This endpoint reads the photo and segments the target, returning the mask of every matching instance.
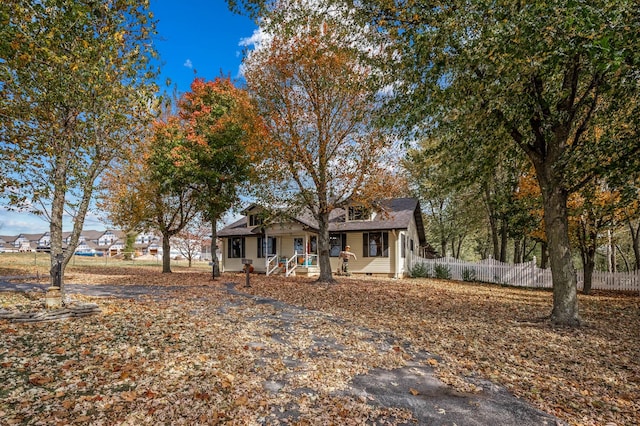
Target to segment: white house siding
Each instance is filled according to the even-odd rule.
[[[252,259],[253,263],[254,271],[259,272],[266,272],[265,259],[257,257],[257,237],[245,237],[245,258]],[[231,272],[235,272],[242,271],[244,266],[242,263],[242,258],[228,258],[228,249],[229,239],[223,239],[223,248],[222,252],[223,258],[224,271]]]
[[[389,218],[374,219],[370,222],[365,220],[344,220],[349,212],[337,212],[331,225],[332,232],[346,234],[346,245],[350,246],[357,259],[349,259],[350,271],[355,274],[363,274],[380,276],[401,277],[408,275],[408,267],[411,256],[411,243],[413,239],[413,255],[420,253],[420,239],[423,234],[415,218],[415,214],[419,212],[419,203],[412,199],[398,199],[389,201],[392,211]],[[220,234],[224,242],[223,261],[225,271],[240,271],[243,267],[240,259],[227,259],[229,238],[234,235],[248,235],[245,239],[245,257],[253,260],[254,271],[265,272],[265,258],[257,258],[257,234],[250,234],[258,229],[245,217],[223,229]],[[265,237],[277,237],[276,252],[280,258],[290,258],[294,252],[294,238],[302,238],[305,251],[311,236],[315,234],[306,228],[314,229],[313,221],[306,216],[302,216],[297,222],[272,225],[265,233]],[[365,232],[388,232],[388,257],[364,257],[363,236]],[[330,257],[331,269],[337,272],[341,264],[341,259],[337,257]],[[300,222],[306,223],[304,228]]]
[[[421,256],[423,254],[418,252],[420,244],[419,241],[419,237],[415,221],[415,219],[412,219],[408,228],[407,233],[406,242],[407,246],[406,251],[406,256],[403,260],[403,276],[408,276],[410,272],[408,268],[410,258],[417,255]],[[411,250],[411,240],[413,240],[413,253]]]
[[[349,261],[349,269],[352,274],[365,274],[391,276],[395,276],[395,272],[398,234],[391,231],[382,231],[388,232],[389,240],[389,257],[364,257],[363,242],[363,232],[351,233],[347,233],[347,243],[350,247],[350,251],[356,255],[357,261],[352,258]],[[341,265],[341,259],[337,257],[331,257],[331,265],[334,272],[338,271]]]
[[[363,233],[347,233],[347,245],[350,245],[351,251],[357,256],[357,260],[351,259],[349,263],[350,271],[355,274],[365,274],[389,276],[389,277],[400,276],[404,273],[402,262],[398,260],[400,255],[399,251],[400,247],[399,240],[402,231],[387,231],[389,236],[389,257],[363,257]],[[245,237],[245,258],[253,259],[254,272],[266,273],[266,258],[257,258],[257,237]],[[293,253],[294,238],[305,238],[303,234],[288,236],[273,236],[277,238],[276,246],[278,255],[284,257],[291,257]],[[224,272],[237,272],[243,270],[242,258],[228,258],[228,246],[229,240],[225,238],[223,242],[223,258]],[[340,257],[330,257],[332,271],[337,272],[341,264]],[[396,270],[398,264],[401,269]],[[271,235],[267,231],[267,236]],[[409,240],[407,237],[407,245]]]

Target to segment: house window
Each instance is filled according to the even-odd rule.
[[[349,206],[348,209],[348,221],[367,220],[371,220],[371,211],[363,206]]]
[[[245,258],[245,237],[233,237],[228,239],[228,258]]]
[[[401,234],[401,257],[404,258],[406,257],[406,238],[405,234]]]
[[[330,257],[338,257],[341,251],[344,251],[346,247],[346,233],[330,233],[329,237],[330,247]]]
[[[317,236],[313,235],[314,236],[310,236],[308,246],[308,253],[311,254],[317,254],[318,252]]]
[[[263,222],[262,217],[261,217],[258,215],[250,215],[249,218],[249,226],[257,226],[262,224]]]
[[[388,242],[388,232],[372,232],[370,233],[363,233],[363,257],[389,257]]]
[[[272,256],[276,254],[276,237],[269,237],[265,238],[261,237],[258,237],[258,241],[257,258],[265,258],[265,252],[267,256]]]

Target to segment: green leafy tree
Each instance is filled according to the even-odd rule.
[[[416,148],[409,151],[403,163],[410,189],[421,201],[426,218],[425,223],[427,237],[435,247],[439,247],[440,255],[445,256],[448,252],[454,257],[459,258],[466,240],[478,230],[484,222],[483,209],[477,207],[477,185],[467,184],[459,186],[453,183],[454,177],[448,167],[451,163],[446,161],[442,161],[442,157],[424,147],[427,142],[423,142],[423,148]]]
[[[151,41],[154,27],[147,3],[130,0],[101,2],[78,0],[43,1],[7,0],[0,3],[0,193],[12,208],[34,212],[46,218],[50,224],[52,267],[62,252],[62,233],[63,215],[69,213],[73,218],[73,228],[68,249],[64,255],[63,267],[67,264],[77,245],[98,178],[103,171],[135,142],[151,118],[151,98],[156,89],[152,83],[155,74],[150,61],[155,55]]]
[[[389,74],[394,85],[394,100],[389,116],[402,122],[407,130],[430,131],[447,122],[455,123],[460,132],[458,144],[476,142],[492,146],[504,144],[506,139],[472,138],[475,134],[487,135],[499,128],[533,165],[542,193],[545,229],[554,284],[551,319],[555,324],[580,325],[575,273],[569,241],[567,202],[569,195],[596,176],[624,166],[638,153],[637,137],[638,95],[637,77],[639,48],[637,3],[630,0],[616,1],[600,0],[587,3],[558,1],[512,2],[453,1],[434,8],[423,1],[374,1],[360,4],[369,20],[389,34],[394,40],[389,49]],[[599,137],[585,137],[595,124],[601,125]]]

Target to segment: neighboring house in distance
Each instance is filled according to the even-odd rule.
[[[97,231],[93,230],[86,230],[81,233],[75,253],[83,255],[114,256],[121,254],[124,250],[126,241],[126,234],[118,230]],[[16,236],[0,236],[0,252],[28,252],[39,251],[46,252],[50,251],[51,240],[49,232],[35,234],[20,234]],[[136,256],[149,254],[154,255],[161,254],[160,238],[152,233],[142,233],[137,235],[134,247]],[[66,250],[71,240],[71,232],[62,232],[62,247]]]
[[[45,250],[49,250],[51,242],[50,232],[46,232],[42,234],[38,240],[36,249],[39,251]]]
[[[148,232],[144,232],[137,235],[134,244],[134,249],[136,253],[136,256],[143,255],[158,255],[160,243],[160,238],[156,235],[152,233]]]
[[[14,247],[20,252],[29,252],[36,251],[40,240],[44,234],[19,234],[14,241]]]
[[[0,236],[0,253],[3,252],[11,252],[15,250],[13,245],[13,241],[14,241],[16,237],[14,236]]]
[[[202,241],[202,245],[201,252],[202,260],[212,261],[211,250],[211,239],[209,235],[209,238]],[[216,244],[216,255],[218,259],[219,264],[223,263],[222,262],[222,253],[221,248],[223,244],[222,241],[218,237]]]
[[[426,255],[434,252],[426,241],[419,201],[413,198],[397,198],[376,203],[377,209],[368,210],[360,206],[352,206],[345,209],[335,209],[330,216],[330,255],[332,271],[337,271],[340,265],[339,253],[348,245],[358,259],[349,261],[350,273],[357,274],[396,277],[408,276],[409,254]],[[257,205],[252,205],[243,211],[244,217],[220,230],[218,234],[222,241],[222,270],[230,272],[243,270],[242,258],[252,259],[254,270],[258,272],[274,273],[278,272],[315,275],[319,272],[317,264],[317,249],[318,225],[310,214],[299,214],[292,218],[283,213],[276,218],[265,217],[264,209]]]

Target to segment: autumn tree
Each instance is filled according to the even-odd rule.
[[[475,141],[492,146],[504,144],[506,139],[472,138],[473,134],[486,134],[487,129],[500,129],[509,136],[508,141],[525,155],[533,166],[542,192],[545,228],[553,278],[553,307],[550,318],[555,324],[580,325],[575,272],[572,264],[567,207],[568,196],[597,175],[622,167],[638,153],[637,139],[638,93],[637,74],[639,45],[637,4],[632,0],[583,2],[538,1],[531,3],[509,2],[453,1],[439,7],[431,7],[422,1],[374,1],[357,4],[372,23],[395,38],[389,50],[388,71],[395,95],[390,115],[410,131],[421,130],[429,132],[445,119],[457,123],[459,144]],[[602,125],[599,138],[584,137],[596,123]]]
[[[459,140],[461,132],[456,123],[443,119],[429,134],[409,150],[403,164],[409,175],[410,186],[423,201],[428,213],[434,213],[426,225],[428,230],[437,228],[443,256],[445,241],[451,238],[473,233],[478,227],[487,227],[493,258],[506,263],[511,240],[513,244],[514,261],[519,262],[527,250],[526,245],[530,216],[525,205],[518,198],[516,192],[520,176],[523,172],[525,164],[523,156],[507,144],[496,147],[489,147],[481,142],[483,138],[493,140],[507,137],[498,128],[468,136],[461,144]],[[451,252],[459,251],[452,247]]]
[[[318,238],[320,282],[333,282],[329,253],[329,215],[335,209],[351,203],[370,205],[374,200],[391,196],[397,189],[393,166],[394,162],[390,155],[391,140],[374,125],[374,114],[378,107],[377,87],[371,85],[377,72],[365,62],[363,53],[373,46],[359,44],[362,37],[343,24],[350,16],[319,2],[310,8],[305,2],[296,0],[277,4],[263,20],[265,40],[250,53],[243,63],[248,88],[256,100],[269,134],[258,151],[265,155],[259,167],[270,187],[260,187],[260,195],[269,194],[269,204],[295,209],[306,208],[318,222]]]
[[[583,286],[583,292],[588,295],[591,291],[593,273],[595,269],[595,259],[596,251],[604,240],[602,234],[604,230],[613,228],[621,212],[620,207],[622,202],[620,194],[616,191],[611,191],[601,182],[592,182],[581,189],[580,193],[574,195],[569,199],[570,219],[570,226],[575,236],[576,244],[582,260],[584,281]]]
[[[251,168],[250,160],[256,156],[257,140],[266,137],[264,127],[247,92],[234,86],[230,79],[221,77],[208,82],[196,78],[191,86],[191,91],[184,94],[178,103],[180,116],[185,128],[185,137],[173,154],[179,162],[181,172],[190,183],[196,197],[197,209],[211,225],[211,252],[216,253],[217,225],[222,217],[238,200],[239,186],[249,180]],[[214,280],[219,274],[218,256],[212,256]]]
[[[158,120],[153,127],[152,136],[142,141],[135,152],[120,163],[119,167],[105,174],[102,184],[103,188],[100,205],[107,214],[108,220],[116,226],[129,230],[155,230],[161,233],[163,254],[162,273],[171,273],[171,239],[186,227],[197,213],[195,191],[181,169],[179,151],[186,137],[184,126],[179,117],[169,115],[165,120]]]
[[[0,193],[12,208],[39,214],[48,220],[50,225],[52,267],[63,252],[62,238],[63,216],[70,215],[74,221],[70,242],[64,254],[63,268],[74,254],[99,175],[135,141],[150,119],[150,101],[155,88],[151,82],[155,76],[149,60],[155,56],[151,41],[154,28],[148,3],[130,0],[97,2],[69,0],[49,1],[5,0],[0,5]]]

